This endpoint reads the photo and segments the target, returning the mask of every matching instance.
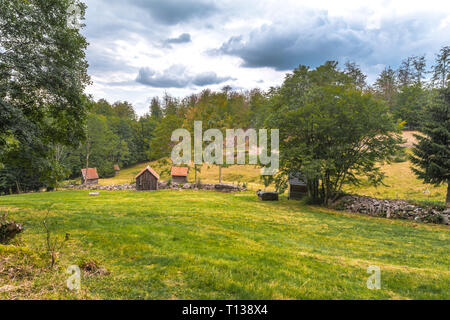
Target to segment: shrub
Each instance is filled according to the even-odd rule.
[[[8,244],[15,236],[23,231],[23,226],[13,221],[10,221],[6,220],[7,213],[4,213],[0,218],[0,244]]]

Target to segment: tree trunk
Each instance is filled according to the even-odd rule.
[[[86,170],[84,180],[84,185],[87,185],[88,177],[89,160],[89,142],[87,142],[86,147]]]
[[[446,203],[447,207],[450,207],[450,178],[447,183],[447,188]]]

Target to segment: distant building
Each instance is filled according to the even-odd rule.
[[[114,164],[114,169],[116,177],[120,172],[120,168],[118,164],[116,164],[115,166]]]
[[[300,199],[306,196],[308,191],[307,192],[307,187],[306,178],[299,173],[295,174],[293,174],[289,175],[289,199]]]
[[[82,169],[81,168],[82,178],[82,184],[85,184],[85,180],[87,185],[93,185],[98,184],[98,181],[99,177],[96,168],[88,168],[87,176],[86,173],[86,168]]]
[[[187,179],[189,168],[187,167],[172,167],[171,171],[172,183],[181,184],[187,183]]]
[[[136,190],[144,191],[147,190],[157,190],[158,188],[158,181],[160,177],[150,166],[148,166],[140,172],[136,177]]]

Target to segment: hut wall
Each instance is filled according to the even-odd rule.
[[[157,190],[158,186],[157,179],[150,172],[146,171],[143,173],[137,178],[136,183],[136,189],[139,190]]]
[[[88,179],[87,181],[87,185],[94,185],[98,184],[98,179]],[[81,179],[83,185],[84,184],[85,184],[83,176]]]
[[[301,199],[305,196],[307,195],[307,187],[302,185],[290,185],[289,194],[289,199]]]
[[[183,176],[172,176],[172,183],[181,184],[187,183],[187,177]]]

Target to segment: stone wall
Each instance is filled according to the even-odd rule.
[[[350,195],[342,197],[332,207],[339,210],[344,210],[356,213],[365,214],[372,216],[389,218],[394,219],[405,219],[428,223],[444,224],[448,225],[449,223],[450,208],[441,207],[439,206],[429,207],[416,205],[404,200],[382,200],[370,197],[354,195]]]
[[[235,192],[246,191],[246,189],[239,186],[230,185],[224,184],[203,184],[197,185],[188,183],[182,184],[169,184],[164,181],[158,181],[158,189],[168,189],[177,190],[190,189],[213,190],[221,192]],[[109,185],[105,186],[97,185],[66,185],[65,188],[79,190],[100,190],[109,191],[132,190],[136,190],[136,184],[124,184],[120,185]]]

